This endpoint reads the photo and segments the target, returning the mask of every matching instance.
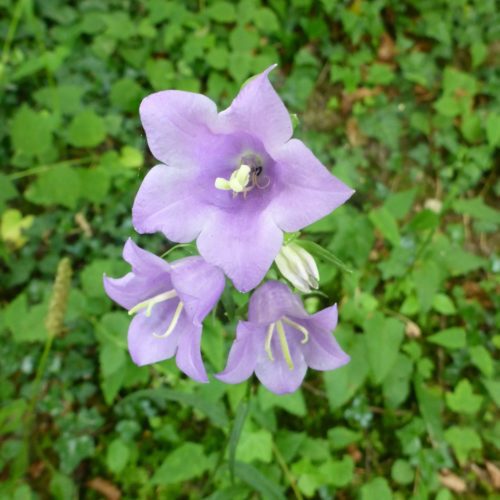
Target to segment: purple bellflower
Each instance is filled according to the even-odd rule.
[[[104,286],[107,294],[117,303],[128,310],[130,315],[135,315],[128,330],[128,347],[133,361],[140,366],[158,362],[175,356],[178,368],[193,379],[200,382],[208,382],[207,375],[202,361],[200,347],[203,320],[216,304],[224,288],[225,280],[222,270],[208,263],[201,257],[189,257],[170,263],[142,249],[129,238],[123,250],[123,257],[132,266],[132,271],[118,280],[104,276]]]
[[[249,303],[248,321],[240,321],[237,328],[237,337],[231,349],[225,370],[215,376],[220,380],[227,383],[239,383],[249,378],[254,371],[261,383],[274,393],[281,394],[294,392],[301,384],[305,376],[308,366],[313,369],[323,371],[336,369],[348,363],[350,358],[340,347],[331,333],[336,328],[338,315],[336,304],[311,315],[306,312],[299,297],[284,284],[276,281],[268,281],[254,292]]]
[[[151,153],[162,163],[149,171],[140,188],[133,205],[133,223],[139,233],[163,232],[168,239],[177,242],[189,242],[196,239],[199,252],[206,261],[223,269],[238,290],[245,292],[257,286],[271,266],[282,245],[283,232],[295,232],[325,216],[347,200],[355,192],[332,175],[300,140],[292,139],[293,129],[290,115],[269,81],[268,74],[276,66],[272,66],[247,82],[227,110],[218,113],[215,103],[205,96],[188,92],[171,90],[154,93],[143,100],[140,107],[141,118]]]

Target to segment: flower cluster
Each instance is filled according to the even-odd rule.
[[[130,240],[125,245],[123,256],[133,271],[120,279],[104,278],[105,289],[110,297],[134,315],[127,335],[132,360],[141,366],[176,356],[177,367],[199,382],[208,382],[200,351],[203,320],[216,305],[225,287],[225,274],[239,292],[248,292],[259,285],[274,262],[284,277],[302,293],[319,287],[319,273],[313,257],[295,242],[284,244],[284,233],[296,232],[325,216],[348,199],[354,192],[330,173],[301,141],[294,138],[291,117],[267,78],[273,66],[246,83],[228,108],[218,114],[215,103],[203,95],[173,90],[158,92],[145,98],[139,108],[150,151],[160,163],[148,172],[138,192],[132,210],[133,225],[138,233],[162,232],[170,241],[184,243],[195,241],[200,255],[169,263],[141,249]],[[215,376],[226,383],[238,383],[255,374],[268,389],[277,393],[293,392],[300,386],[308,366],[317,370],[333,370],[350,360],[331,335],[337,324],[336,305],[308,316],[299,297],[280,281],[267,281],[250,297],[248,321],[240,321],[225,371]]]

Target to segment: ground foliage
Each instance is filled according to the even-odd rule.
[[[492,206],[500,187],[493,167],[500,143],[499,76],[498,70],[500,18],[494,0],[244,0],[238,1],[0,0],[0,93],[2,116],[0,123],[0,337],[0,498],[209,498],[213,500],[257,498],[358,498],[362,500],[400,498],[493,498],[499,485],[498,452],[500,429],[494,418],[500,395],[493,357],[498,347],[498,258],[493,255],[500,214]],[[155,90],[173,88],[205,92],[222,106],[228,104],[246,78],[278,61],[273,80],[291,111],[299,115],[298,133],[333,172],[358,191],[348,204],[311,227],[307,235],[341,259],[352,273],[320,258],[321,292],[305,298],[310,312],[336,301],[340,306],[339,342],[352,357],[350,365],[326,375],[310,372],[301,391],[281,398],[256,385],[196,384],[185,379],[171,361],[144,368],[134,367],[126,351],[127,313],[117,309],[102,291],[102,274],[117,276],[127,271],[119,256],[128,235],[160,255],[169,247],[162,237],[134,237],[130,215],[131,203],[143,176],[154,163],[147,150],[136,110],[142,97]],[[235,329],[235,318],[244,318],[248,297],[228,288],[215,315],[206,321],[202,350],[210,371],[221,370]],[[63,256],[71,260],[60,263],[56,291],[51,299],[56,270]]]

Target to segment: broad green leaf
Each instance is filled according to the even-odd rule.
[[[386,405],[391,408],[395,408],[401,405],[405,401],[408,396],[410,388],[410,380],[413,370],[413,363],[406,355],[399,353],[396,361],[383,383],[383,394],[386,401]]]
[[[10,125],[10,133],[13,147],[17,153],[30,157],[34,156],[39,157],[49,151],[52,146],[53,136],[53,122],[50,116],[47,112],[36,112],[23,103],[15,114]]]
[[[410,484],[413,482],[415,473],[412,467],[408,461],[400,459],[397,459],[393,464],[391,470],[391,476],[393,480],[399,484],[404,485]]]
[[[439,440],[442,438],[443,430],[442,410],[443,404],[441,391],[435,387],[429,387],[425,385],[421,377],[415,377],[414,386],[421,415],[422,415],[431,438],[435,440]]]
[[[456,314],[456,309],[454,304],[451,298],[444,294],[439,293],[434,296],[432,307],[438,312],[445,315],[452,315]]]
[[[59,204],[71,209],[75,209],[79,198],[81,194],[81,184],[79,170],[69,166],[62,165],[52,167],[47,171],[38,175],[34,183],[30,185],[25,194],[26,199],[34,203],[47,206]]]
[[[399,246],[400,240],[400,235],[397,223],[391,212],[385,207],[379,207],[381,208],[373,209],[369,214],[369,218],[374,225],[387,240],[395,247]]]
[[[238,462],[236,463],[235,472],[237,477],[253,489],[261,494],[263,498],[273,500],[284,500],[284,496],[282,492],[281,488],[278,484],[267,477],[255,467],[249,464]]]
[[[428,312],[432,305],[435,295],[439,289],[440,281],[440,269],[434,260],[425,260],[422,264],[416,267],[412,273],[418,300],[420,304],[420,308],[423,313]]]
[[[459,327],[453,327],[441,331],[431,336],[427,337],[427,341],[439,345],[448,349],[459,349],[465,347],[466,343],[466,333],[464,329]]]
[[[472,427],[451,426],[445,433],[445,439],[452,447],[458,460],[461,465],[465,464],[471,452],[475,450],[482,450],[482,443],[479,435]]]
[[[453,411],[458,413],[474,415],[480,408],[483,398],[475,394],[469,381],[464,379],[458,383],[453,392],[448,392],[446,395],[446,402],[448,407]]]
[[[320,472],[323,474],[325,482],[339,488],[343,488],[350,484],[353,480],[354,474],[354,460],[347,454],[342,460],[328,461],[320,467]]]
[[[486,121],[486,131],[488,142],[491,147],[497,147],[500,143],[500,114],[496,113],[490,113]]]
[[[212,4],[206,9],[206,14],[212,19],[216,21],[221,23],[225,23],[232,22],[236,20],[236,12],[235,8],[233,4],[227,1],[219,1]]]
[[[387,480],[381,477],[377,477],[361,487],[360,494],[360,499],[363,500],[392,500],[393,497],[392,492],[388,484]]]
[[[107,449],[106,460],[106,464],[108,468],[111,472],[115,474],[119,474],[126,466],[129,460],[130,456],[130,450],[128,445],[124,441],[119,438],[115,438],[109,445]]]
[[[488,350],[482,345],[477,345],[471,347],[469,351],[472,363],[474,365],[481,371],[481,373],[487,377],[492,377],[494,374],[494,362],[492,357]]]
[[[411,189],[398,192],[396,192],[390,195],[384,203],[385,209],[391,214],[394,219],[400,220],[404,218],[408,213],[413,205],[417,191],[416,187]]]
[[[328,439],[332,449],[339,450],[345,448],[349,445],[353,443],[358,442],[362,437],[362,433],[354,431],[345,427],[334,427],[328,431]]]
[[[352,398],[358,389],[362,386],[368,373],[368,367],[366,361],[366,350],[364,338],[353,334],[337,334],[337,339],[345,352],[351,356],[350,362],[346,365],[333,371],[325,372],[323,376],[324,378],[330,409],[334,410],[339,408]]]
[[[481,379],[481,381],[486,388],[496,406],[500,408],[500,382],[496,380],[492,379],[484,379],[485,378]]]
[[[271,462],[272,456],[272,436],[270,432],[264,429],[261,429],[256,431],[243,431],[240,438],[236,452],[236,460],[243,462],[251,462],[255,460],[258,460],[265,463]]]
[[[241,400],[238,406],[231,431],[228,446],[229,463],[229,467],[230,473],[232,478],[234,478],[234,472],[236,457],[237,448],[239,443],[244,424],[248,413],[249,408],[249,404],[245,397],[245,399]]]
[[[452,204],[455,211],[461,214],[468,215],[474,218],[495,224],[500,224],[500,211],[497,210],[485,204],[481,197],[478,197],[470,199],[463,199],[457,200]]]
[[[210,465],[209,461],[204,452],[203,446],[197,443],[190,442],[186,442],[167,456],[160,466],[155,472],[151,480],[153,484],[162,485],[168,485],[186,481],[200,476],[208,469]]]
[[[31,215],[23,216],[21,212],[15,209],[9,209],[2,213],[0,228],[0,236],[2,240],[16,248],[22,247],[28,240],[24,234],[25,230],[30,228],[35,218]]]
[[[71,122],[67,131],[67,139],[70,145],[80,148],[91,148],[96,146],[103,142],[106,136],[106,129],[104,120],[93,111],[89,110],[81,112],[75,116]]]
[[[0,213],[4,210],[6,202],[14,198],[18,195],[17,189],[7,175],[0,173]]]
[[[305,417],[307,412],[302,391],[299,390],[291,394],[277,395],[271,392],[261,385],[258,392],[258,399],[261,409],[266,412],[275,407],[283,409],[290,413],[300,417]]]
[[[363,327],[365,334],[365,338],[368,361],[370,368],[371,377],[374,383],[378,385],[384,381],[390,372],[396,362],[400,345],[404,337],[404,324],[395,318],[385,318],[382,313],[377,312],[370,318],[365,321]]]

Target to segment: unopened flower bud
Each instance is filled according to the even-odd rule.
[[[312,255],[300,246],[294,243],[290,243],[283,246],[280,251],[275,260],[277,266],[283,276],[287,279],[299,290],[305,293],[309,292],[313,289],[317,289],[319,285],[319,274],[317,266]]]

